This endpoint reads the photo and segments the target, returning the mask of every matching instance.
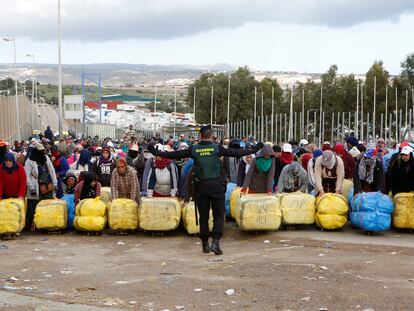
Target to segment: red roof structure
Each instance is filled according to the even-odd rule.
[[[107,105],[107,109],[110,110],[117,110],[118,105],[122,105],[123,103],[123,101],[119,100],[112,100],[114,101],[108,100],[103,100],[102,103]],[[85,106],[91,109],[96,110],[100,108],[99,106],[99,102],[95,101],[87,101],[86,103],[85,101]]]

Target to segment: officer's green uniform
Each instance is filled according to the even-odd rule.
[[[198,144],[192,146],[188,149],[174,152],[159,152],[151,145],[148,146],[148,150],[155,155],[167,158],[174,159],[188,158],[190,157],[194,159],[193,170],[195,176],[198,180],[196,184],[196,201],[200,217],[200,237],[203,241],[207,241],[209,237],[209,231],[208,224],[210,207],[212,208],[214,221],[213,230],[211,235],[213,239],[218,240],[223,236],[223,227],[225,212],[224,200],[225,196],[221,173],[220,156],[238,157],[254,153],[258,151],[260,147],[256,146],[255,148],[247,150],[239,149],[225,149],[222,145],[218,145],[209,141],[202,141]]]

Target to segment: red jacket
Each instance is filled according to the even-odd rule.
[[[11,174],[7,172],[0,167],[0,199],[2,199],[3,195],[10,197],[16,198],[20,197],[24,198],[26,195],[26,175],[24,167],[20,163],[16,163],[18,164],[18,169]]]

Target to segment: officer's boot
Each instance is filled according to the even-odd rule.
[[[211,251],[211,250],[208,240],[204,240],[203,239],[202,244],[203,253],[210,253]]]
[[[224,252],[220,249],[219,240],[215,239],[213,239],[212,242],[211,247],[211,251],[215,253],[215,255],[222,255],[223,253]]]

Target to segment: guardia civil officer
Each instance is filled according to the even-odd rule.
[[[200,142],[194,145],[188,149],[174,152],[161,152],[156,149],[153,144],[148,145],[148,149],[153,155],[172,159],[193,158],[194,162],[193,167],[195,181],[196,203],[200,217],[200,236],[204,253],[214,252],[217,255],[224,254],[220,248],[219,241],[223,234],[223,228],[225,212],[224,198],[225,198],[223,183],[220,170],[220,156],[231,157],[239,157],[258,152],[263,146],[262,142],[250,149],[234,149],[230,148],[226,149],[221,145],[216,144],[212,142],[212,136],[213,132],[211,126],[203,126],[200,130]],[[209,229],[208,224],[210,208],[212,208],[214,221],[211,246],[209,244]]]

